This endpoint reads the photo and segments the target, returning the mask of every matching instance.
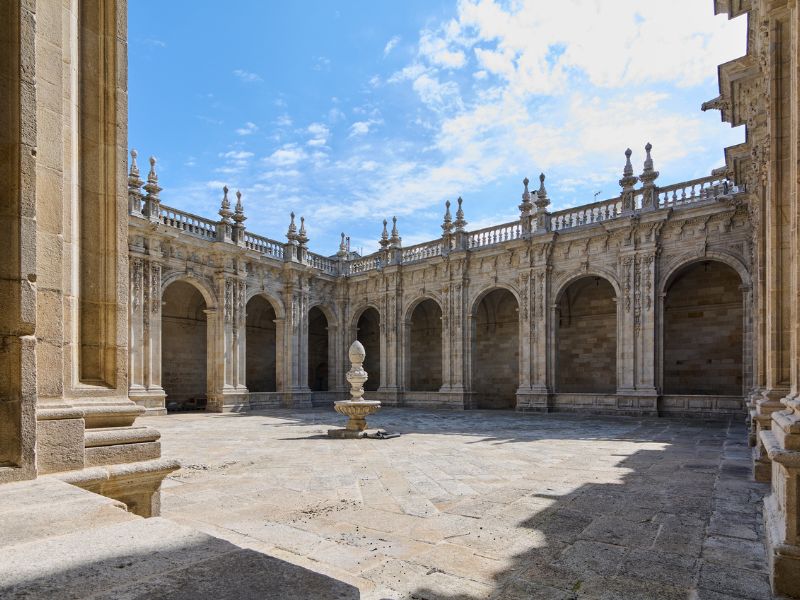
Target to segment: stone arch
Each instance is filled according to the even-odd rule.
[[[214,327],[207,316],[215,310],[212,291],[198,278],[177,275],[168,277],[162,282],[161,337],[161,383],[166,395],[166,409],[170,411],[205,408],[212,385],[213,364],[210,351],[214,342],[213,335]]]
[[[314,304],[308,310],[308,328],[307,337],[308,359],[307,384],[312,391],[328,391],[334,389],[335,385],[334,377],[335,361],[335,330],[336,326],[335,313],[327,306],[323,304]]]
[[[191,273],[173,271],[163,275],[161,282],[161,295],[162,301],[167,287],[176,282],[185,282],[195,287],[202,295],[208,310],[216,310],[217,306],[217,299],[213,284],[208,278]]]
[[[404,352],[405,358],[404,362],[405,388],[410,391],[437,391],[441,388],[443,381],[442,305],[431,293],[416,298],[409,303],[404,313],[403,326]]]
[[[353,338],[359,340],[365,348],[366,356],[363,367],[367,371],[369,379],[364,385],[365,391],[375,391],[379,389],[381,380],[381,330],[382,326],[381,319],[381,313],[376,305],[368,303],[355,310],[352,324]]]
[[[589,268],[589,269],[571,272],[558,277],[553,283],[554,295],[554,306],[558,304],[564,292],[571,284],[580,279],[587,277],[598,277],[607,281],[613,289],[616,298],[622,297],[622,289],[615,273],[608,269],[600,267]]]
[[[279,297],[271,294],[264,290],[247,288],[246,303],[249,303],[255,296],[261,296],[269,302],[275,312],[277,319],[285,319],[286,314],[283,302]]]
[[[245,355],[246,359],[245,370],[246,385],[250,393],[276,392],[279,388],[280,361],[278,349],[282,343],[283,331],[281,325],[282,317],[279,317],[280,304],[264,292],[260,291],[249,295],[245,307]]]
[[[618,355],[617,340],[618,323],[617,306],[618,290],[610,280],[599,274],[585,273],[579,276],[570,277],[558,290],[556,295],[554,324],[555,336],[555,391],[561,393],[592,393],[607,394],[616,392]]]
[[[470,337],[469,341],[471,386],[473,397],[472,405],[478,408],[512,409],[516,407],[516,393],[519,386],[520,361],[519,308],[519,297],[512,288],[501,285],[497,285],[483,290],[475,296],[470,313]]]
[[[747,330],[747,316],[743,292],[748,288],[749,276],[743,264],[729,255],[708,253],[705,257],[692,256],[684,263],[671,265],[663,279],[660,307],[661,315],[661,387],[664,394],[691,395],[742,395],[746,384],[745,337]]]
[[[751,276],[749,270],[741,257],[727,252],[716,250],[710,250],[701,255],[694,253],[686,253],[671,260],[668,264],[664,266],[662,275],[660,281],[659,291],[662,296],[666,293],[667,288],[676,275],[685,268],[694,264],[709,261],[716,261],[724,264],[733,269],[739,276],[742,286],[749,288],[751,287]]]

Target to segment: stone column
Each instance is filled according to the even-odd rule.
[[[518,278],[519,299],[518,316],[519,340],[518,344],[519,350],[519,368],[518,387],[516,394],[516,410],[523,410],[528,409],[532,403],[531,399],[532,389],[531,385],[532,377],[532,368],[533,324],[534,318],[531,306],[532,288],[535,284],[529,269],[523,269]]]
[[[306,383],[307,373],[307,355],[305,357],[307,336],[307,297],[302,287],[291,283],[286,286],[284,303],[287,308],[287,320],[285,326],[286,351],[284,359],[285,386],[284,397],[284,404],[289,407],[298,408],[311,407],[311,393]]]
[[[531,388],[530,402],[524,409],[540,412],[548,412],[550,408],[550,397],[553,391],[553,375],[551,365],[555,364],[555,333],[553,325],[555,317],[555,311],[550,305],[549,300],[550,276],[551,268],[546,265],[540,265],[533,269],[530,282],[531,312]],[[544,254],[550,251],[546,248]]]
[[[220,310],[205,310],[207,315],[209,359],[208,363],[209,387],[207,410],[213,412],[243,412],[249,409],[246,387],[239,385],[239,359],[244,353],[245,335],[239,335],[239,328],[244,311],[241,307],[242,297],[240,290],[240,281],[236,278],[221,272],[216,278],[215,284]]]

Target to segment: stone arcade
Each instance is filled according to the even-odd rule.
[[[37,479],[29,490],[53,489],[55,478],[121,501],[133,514],[158,516],[161,481],[180,465],[161,458],[160,434],[138,417],[163,414],[172,402],[224,413],[259,408],[324,406],[346,397],[344,370],[349,343],[358,338],[366,350],[367,396],[387,406],[595,413],[623,415],[749,418],[755,479],[772,483],[764,510],[773,591],[800,597],[800,206],[798,166],[800,147],[800,18],[797,0],[714,0],[716,12],[748,20],[747,54],[719,68],[720,95],[702,107],[719,110],[724,121],[746,127],[746,142],[726,150],[726,168],[700,179],[665,185],[654,163],[658,147],[626,152],[618,197],[570,209],[552,212],[544,175],[532,186],[523,181],[518,220],[477,231],[468,228],[469,201],[445,205],[441,238],[403,248],[398,221],[384,222],[377,252],[361,257],[350,252],[344,240],[335,257],[311,252],[305,220],[292,215],[285,242],[248,232],[243,197],[223,189],[218,219],[205,219],[162,204],[154,159],[143,178],[134,152],[127,169],[127,8],[124,0],[0,1],[0,177],[5,187],[0,224],[0,484]]]

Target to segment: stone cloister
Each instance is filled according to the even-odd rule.
[[[404,247],[401,220],[373,222],[377,251],[363,256],[350,251],[345,234],[337,253],[311,251],[315,223],[289,214],[286,235],[260,236],[246,228],[248,199],[225,188],[215,217],[181,211],[182,199],[160,188],[155,163],[137,156],[128,140],[128,37],[126,0],[0,1],[0,383],[0,596],[151,598],[174,585],[205,585],[204,596],[225,597],[249,585],[295,585],[272,597],[358,597],[357,584],[390,586],[403,577],[428,577],[447,587],[459,572],[470,595],[456,586],[435,597],[530,597],[524,585],[559,587],[554,597],[626,597],[615,584],[649,598],[640,581],[659,574],[664,597],[769,598],[773,594],[800,597],[800,9],[797,0],[713,0],[714,12],[747,21],[747,52],[718,68],[719,95],[701,106],[744,130],[743,143],[725,149],[725,166],[699,179],[674,183],[657,170],[659,141],[620,154],[620,192],[605,200],[554,211],[544,175],[520,184],[517,220],[480,229],[470,228],[470,198],[444,204],[440,237]],[[399,440],[347,441],[317,435],[336,416],[329,406],[346,396],[347,350],[356,338],[366,350],[366,397],[386,405],[384,424],[407,428]],[[393,541],[377,567],[363,520],[369,519],[375,542]],[[506,573],[480,570],[491,553]],[[174,409],[202,409],[211,412],[167,416]],[[369,444],[362,454],[346,444]]]
[[[368,390],[388,406],[515,409],[522,411],[573,411],[638,415],[737,415],[744,411],[744,397],[752,386],[752,301],[750,224],[745,206],[746,190],[718,172],[697,180],[661,186],[648,143],[642,173],[636,177],[628,150],[618,197],[552,213],[543,174],[533,192],[525,179],[517,221],[472,231],[465,220],[466,204],[459,198],[454,218],[448,201],[439,239],[404,248],[396,219],[380,233],[378,251],[363,257],[348,251],[344,234],[338,253],[329,257],[310,251],[307,223],[292,216],[285,242],[246,231],[244,199],[224,189],[218,221],[197,216],[163,204],[153,159],[144,184],[133,152],[129,180],[130,350],[130,397],[156,415],[171,402],[205,402],[209,411],[241,411],[249,408],[321,406],[346,395],[340,365],[351,340],[357,337],[367,349]]]

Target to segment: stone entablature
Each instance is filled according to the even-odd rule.
[[[304,219],[298,227],[293,214],[285,243],[246,232],[241,196],[232,211],[225,188],[218,222],[162,205],[153,161],[143,195],[134,158],[131,170],[129,236],[131,287],[130,396],[153,412],[164,411],[164,392],[161,382],[161,299],[168,284],[187,280],[203,294],[208,322],[208,407],[212,410],[245,410],[250,406],[286,405],[301,406],[343,398],[347,389],[339,368],[330,370],[328,392],[311,392],[308,381],[308,314],[316,306],[327,317],[330,365],[341,365],[350,342],[358,336],[358,319],[368,307],[378,310],[380,332],[378,390],[367,394],[389,405],[478,407],[472,390],[475,317],[478,303],[493,289],[507,289],[514,297],[519,328],[516,410],[573,410],[629,414],[729,414],[743,411],[742,395],[749,390],[752,374],[749,326],[751,246],[745,191],[719,174],[661,188],[656,185],[649,143],[642,176],[634,176],[628,150],[620,197],[551,213],[542,175],[538,191],[530,192],[525,179],[519,221],[469,232],[461,199],[454,220],[448,201],[440,239],[403,248],[396,219],[389,230],[385,221],[378,252],[361,257],[348,252],[344,237],[338,254],[330,258],[309,251]],[[744,311],[743,389],[740,395],[700,395],[662,394],[660,358],[664,339],[660,326],[666,284],[679,269],[699,261],[719,261],[739,274]],[[585,276],[605,280],[613,287],[616,305],[616,390],[609,393],[560,393],[556,387],[559,299],[570,284]],[[265,295],[275,312],[277,385],[274,392],[249,393],[246,384],[246,305],[255,295]],[[433,300],[441,311],[441,388],[415,392],[409,386],[411,312],[424,298]]]

